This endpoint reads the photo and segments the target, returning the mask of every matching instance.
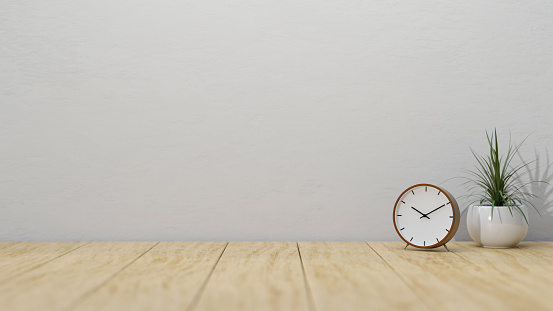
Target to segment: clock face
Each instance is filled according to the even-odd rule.
[[[441,246],[450,240],[456,232],[460,216],[457,204],[452,196],[442,189],[438,187],[428,184],[420,184],[409,188],[398,198],[394,211],[394,222],[397,232],[404,241],[413,246],[427,248]]]

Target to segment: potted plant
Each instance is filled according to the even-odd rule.
[[[531,162],[523,162],[516,165],[512,163],[513,159],[526,139],[517,145],[512,145],[510,139],[506,155],[500,156],[496,129],[490,136],[486,131],[489,148],[489,154],[485,156],[478,155],[472,148],[470,149],[476,160],[475,170],[466,170],[468,177],[461,177],[467,180],[464,184],[468,189],[469,194],[464,197],[472,199],[463,213],[468,210],[467,217],[467,223],[468,231],[473,240],[485,247],[494,248],[508,248],[513,247],[525,238],[528,228],[528,206],[532,206],[539,214],[538,210],[530,200],[538,197],[526,191],[525,186],[529,184],[542,181],[524,181],[520,179],[528,172],[522,172]]]

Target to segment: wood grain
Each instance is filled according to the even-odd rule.
[[[213,273],[194,310],[308,310],[308,303],[302,268],[296,242],[230,242]]]
[[[186,310],[196,296],[220,257],[227,243],[223,242],[162,242],[156,246],[126,269],[112,279],[99,290],[86,299],[83,304],[79,304],[76,310]]]
[[[15,245],[19,243],[22,243],[20,242],[0,242],[0,249],[2,249]]]
[[[424,304],[385,261],[364,242],[300,242],[299,247],[307,279],[313,298],[316,311],[336,310],[429,310]]]
[[[21,242],[0,250],[0,284],[4,283],[9,280],[19,275],[66,254],[86,244],[88,242]]]
[[[495,249],[485,248],[480,246],[474,242],[456,242],[452,244],[462,247],[455,253],[473,263],[488,268],[490,273],[498,273],[511,276],[512,272],[531,273],[544,276],[553,274],[553,249],[549,250],[541,244],[537,242],[522,242],[517,248]]]
[[[551,307],[541,301],[533,300],[510,283],[508,279],[497,273],[490,273],[489,267],[484,267],[471,263],[455,253],[463,251],[458,245],[450,245],[451,253],[442,249],[431,251],[417,250],[413,249],[403,250],[405,243],[381,242],[372,242],[368,244],[401,275],[410,288],[434,310],[546,310]]]
[[[549,305],[553,310],[553,297],[550,296],[553,292],[553,265],[548,256],[542,255],[537,255],[526,251],[525,247],[504,249],[492,249],[480,247],[476,243],[466,242],[453,244],[460,246],[456,254],[468,261],[481,267],[486,270],[486,275],[499,275],[512,288],[517,289],[518,297],[512,297],[531,301],[536,307],[541,306],[546,310]],[[539,250],[539,246],[533,248]]]
[[[552,260],[553,260],[553,242],[524,242],[520,244],[519,243],[519,248],[523,248],[526,250],[532,251],[533,250],[546,256],[542,258],[546,258]],[[529,244],[531,245],[526,245]]]
[[[518,249],[523,250],[527,253],[531,254],[534,256],[538,257],[543,260],[547,260],[553,263],[553,242],[524,241],[513,248],[514,249]],[[459,242],[466,245],[473,245],[477,248],[477,244],[474,242]],[[493,250],[495,249],[490,249]]]
[[[155,242],[93,242],[28,272],[1,286],[0,287],[0,310],[59,310],[67,308],[84,295],[100,286],[155,245]]]
[[[396,242],[241,242],[165,242],[158,244],[154,242],[23,242],[11,244],[0,249],[0,281],[0,310],[258,310],[433,310],[437,311],[462,310],[553,310],[553,242],[524,242],[514,249],[486,249],[469,242],[449,243],[451,253],[442,248],[430,251],[403,248],[405,244]]]

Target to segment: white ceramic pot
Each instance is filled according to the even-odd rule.
[[[485,247],[492,248],[508,248],[513,247],[524,239],[528,230],[528,226],[521,212],[516,208],[511,208],[512,215],[507,206],[494,206],[492,218],[492,206],[470,206],[467,215],[467,223],[468,231],[473,240]],[[521,209],[528,218],[528,209],[522,205]]]

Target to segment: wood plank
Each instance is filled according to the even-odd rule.
[[[317,310],[323,311],[329,310],[429,310],[424,304],[387,263],[364,242],[300,242],[299,247],[309,287]]]
[[[308,310],[308,303],[302,268],[296,242],[230,242],[216,267],[194,310]]]
[[[81,297],[94,290],[100,286],[155,245],[155,242],[92,242],[66,255],[49,262],[18,277],[11,281],[0,286],[0,310],[53,310],[66,309]]]
[[[533,252],[534,251],[540,254],[535,254],[537,255],[541,254],[546,256],[542,258],[551,259],[549,260],[553,261],[553,242],[522,242],[516,247],[523,249],[527,251]]]
[[[19,243],[22,243],[20,242],[0,242],[0,249],[2,249],[15,245]]]
[[[189,306],[210,274],[221,255],[227,243],[223,242],[162,242],[155,247],[99,289],[75,309],[78,310],[186,310]]]
[[[0,250],[0,284],[4,283],[20,274],[24,273],[70,252],[86,244],[88,242],[21,242]]]
[[[534,242],[523,242],[518,246],[523,245],[526,243],[533,243],[537,244],[537,247],[542,247],[549,250],[553,250],[553,241],[538,241]]]
[[[370,242],[369,245],[401,275],[405,281],[427,305],[436,310],[548,310],[551,305],[544,304],[542,300],[534,299],[537,295],[528,296],[526,292],[519,291],[517,287],[510,284],[508,279],[497,273],[490,273],[489,269],[472,263],[464,259],[455,253],[463,250],[455,244],[449,245],[452,252],[448,252],[443,249],[427,251],[412,249],[402,250],[405,244],[400,242]]]
[[[476,242],[454,242],[453,244],[461,247],[467,251],[457,252],[457,254],[477,264],[481,264],[486,265],[494,262],[494,269],[499,272],[506,271],[502,268],[508,268],[527,273],[535,270],[541,272],[553,272],[553,243],[550,245],[545,245],[540,242],[522,242],[517,247],[502,249],[493,249],[481,247]],[[476,256],[466,257],[473,254]]]
[[[553,242],[526,241],[523,241],[512,249],[520,249],[526,252],[541,258],[541,259],[546,260],[553,262]],[[475,242],[458,242],[461,243],[466,243],[469,245],[473,244],[476,247],[481,247]]]
[[[525,250],[532,247],[522,248],[494,249],[484,248],[472,242],[458,242],[453,244],[462,247],[455,253],[468,261],[469,261],[487,270],[487,275],[496,274],[507,280],[508,284],[522,293],[529,299],[541,301],[543,305],[548,305],[553,306],[553,297],[550,296],[553,291],[553,264],[547,256],[538,253],[538,255],[531,253]]]

